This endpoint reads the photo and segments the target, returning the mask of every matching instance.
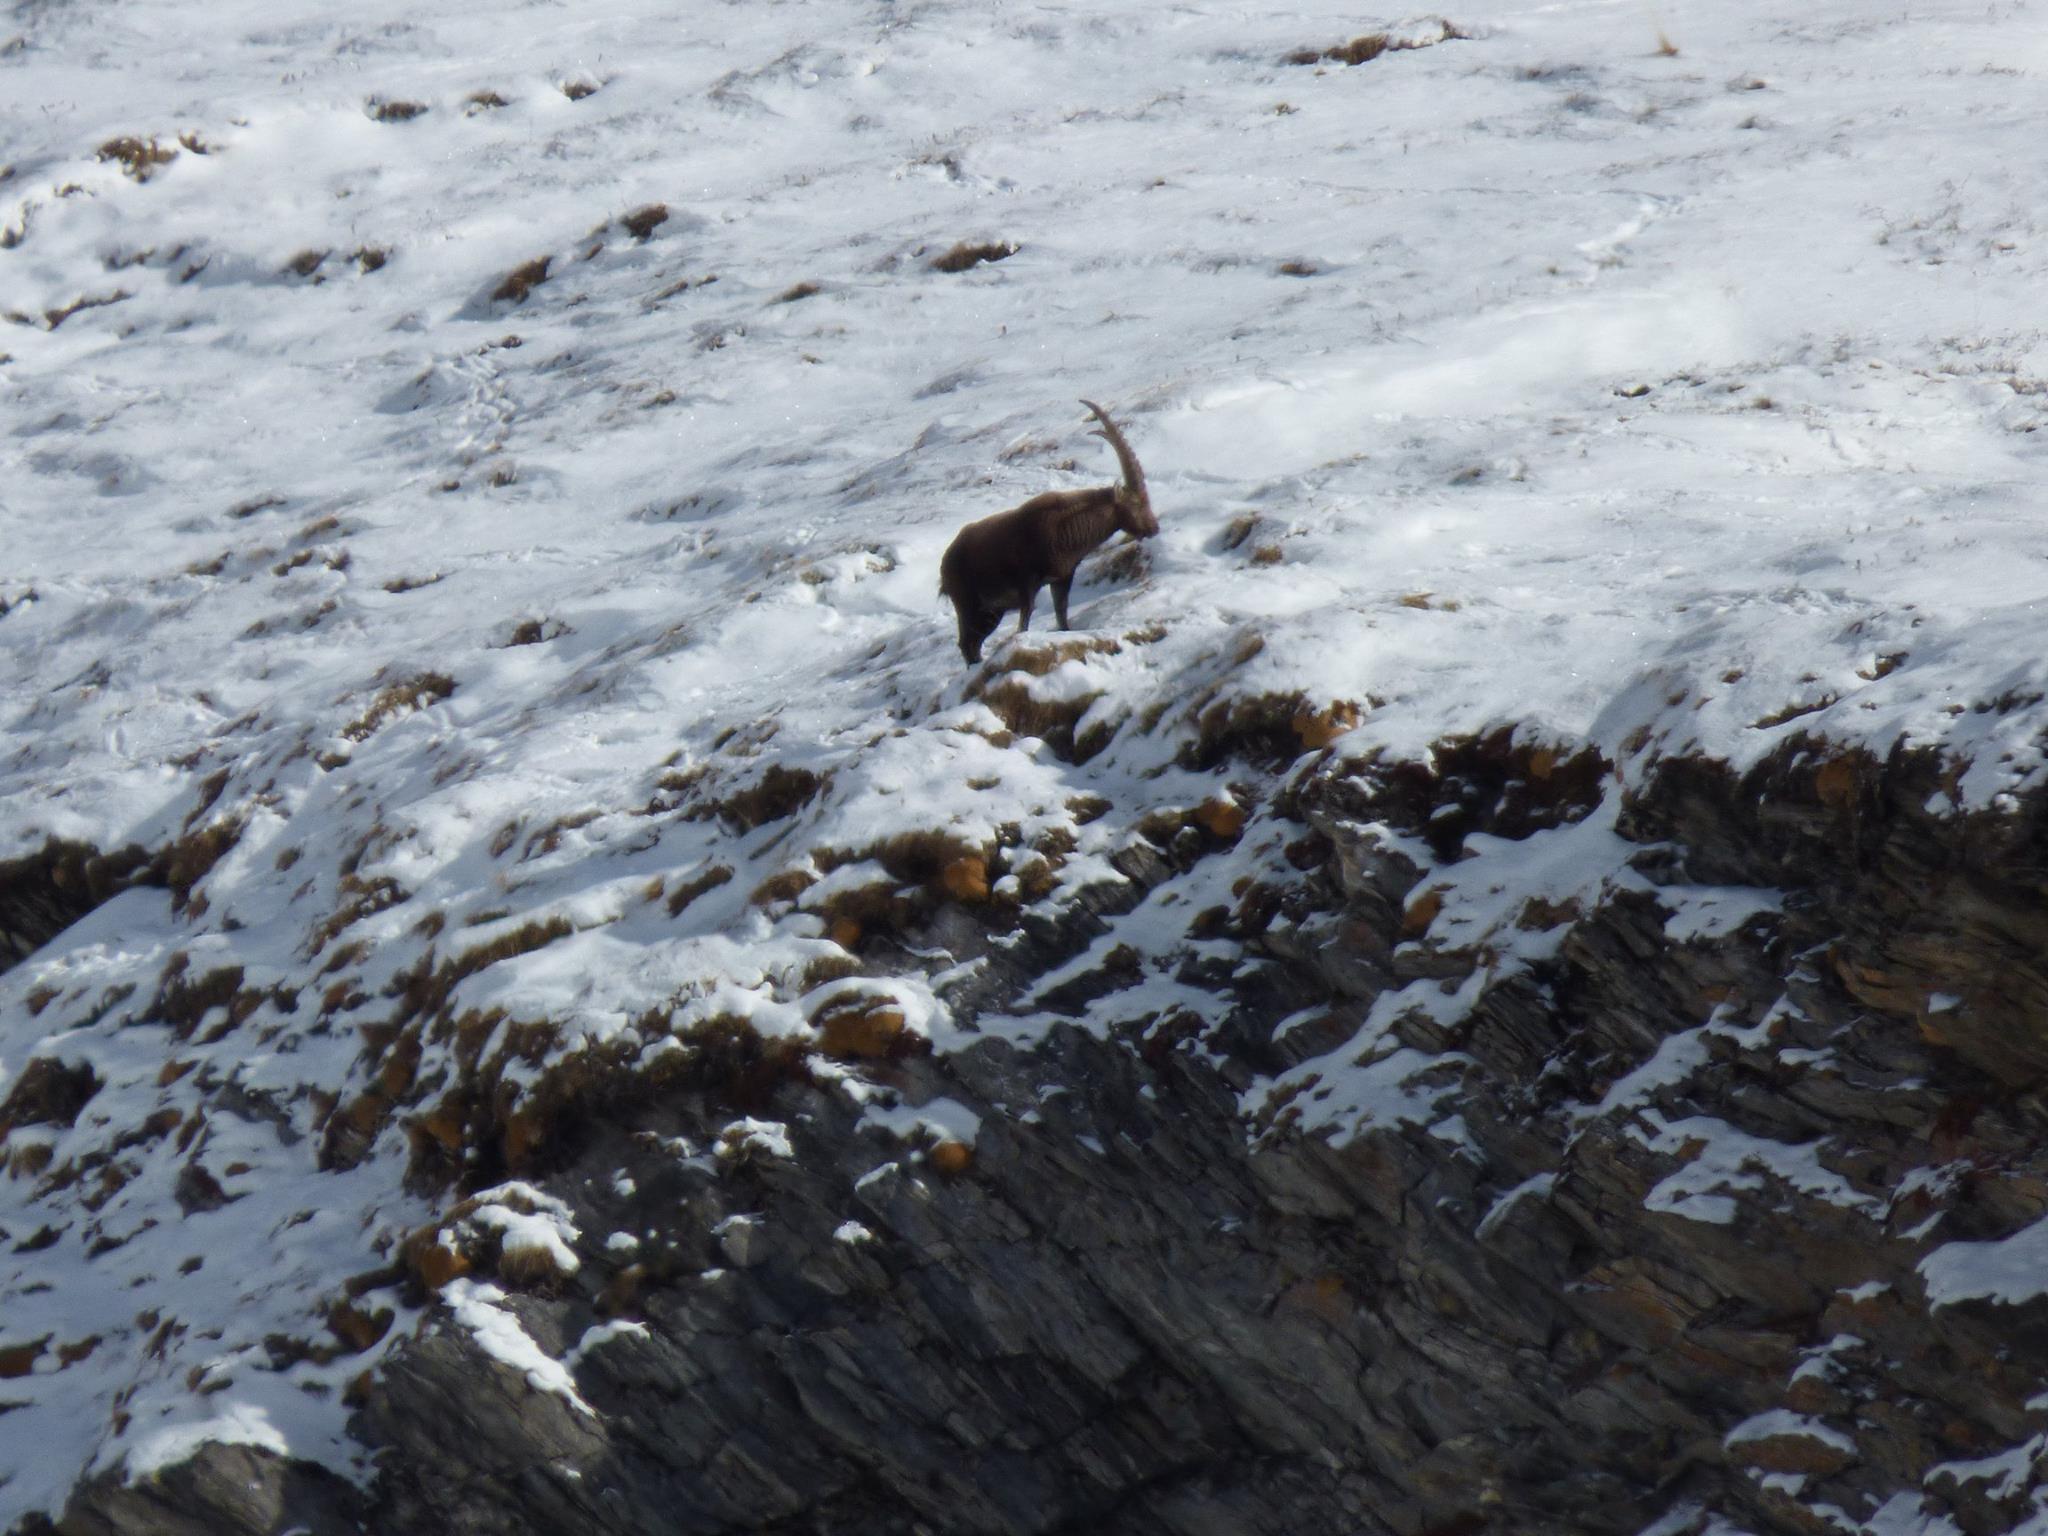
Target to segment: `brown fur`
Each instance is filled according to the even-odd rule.
[[[1081,401],[1102,424],[1093,434],[1103,437],[1116,452],[1124,476],[1121,484],[1081,490],[1045,492],[1012,509],[969,524],[960,530],[942,558],[940,590],[956,607],[960,650],[969,663],[979,662],[983,643],[1012,607],[1019,613],[1018,631],[1027,629],[1039,588],[1051,585],[1059,628],[1068,629],[1068,594],[1080,560],[1121,529],[1133,539],[1151,538],[1158,530],[1140,464],[1119,430],[1098,405]]]

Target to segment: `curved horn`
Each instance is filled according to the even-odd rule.
[[[1147,493],[1142,469],[1135,455],[1121,433],[1101,407],[1093,402],[1084,399],[1080,401],[1102,424],[1098,435],[1103,436],[1116,453],[1123,472],[1125,488],[1149,508],[1149,497]]]

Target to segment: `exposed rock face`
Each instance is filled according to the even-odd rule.
[[[407,1246],[413,1285],[443,1301],[358,1389],[357,1433],[384,1453],[365,1492],[245,1447],[217,1447],[159,1479],[81,1489],[65,1530],[749,1531],[1610,1533],[1856,1529],[2010,1531],[2034,1511],[2048,1312],[2024,1236],[2048,1208],[2038,1078],[2048,1054],[2042,802],[1949,815],[1939,761],[1901,752],[1885,763],[1795,742],[1743,778],[1711,762],[1670,759],[1624,789],[1608,762],[1499,738],[1448,746],[1431,764],[1303,771],[1239,825],[1217,815],[1133,849],[1113,906],[1004,947],[982,936],[981,1044],[862,1063],[898,1106],[865,1108],[817,1063],[659,1092],[599,1101],[549,1169]],[[1541,856],[1601,869],[1468,941],[1464,922],[1493,870]],[[1169,966],[1173,983],[1230,1006],[1103,1008]],[[1235,845],[1264,827],[1285,855],[1246,871]],[[495,1314],[538,1351],[490,1347]]]

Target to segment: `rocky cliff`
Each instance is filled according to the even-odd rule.
[[[350,1292],[403,1294],[418,1322],[347,1390],[377,1476],[361,1488],[249,1444],[209,1446],[150,1480],[96,1480],[69,1501],[66,1531],[225,1530],[1207,1532],[2015,1530],[2032,1515],[2044,1404],[2041,1105],[2042,803],[1957,814],[1939,756],[1900,750],[1884,760],[1801,737],[1744,774],[1703,758],[1662,759],[1626,783],[1596,751],[1518,741],[1506,730],[1402,763],[1287,754],[1272,734],[1210,743],[1241,792],[1132,832],[1107,878],[1059,924],[1021,924],[934,885],[869,921],[868,952],[968,965],[980,1037],[934,1054],[873,994],[823,1019],[816,1055],[734,1037],[560,1096],[543,1132],[503,1127],[439,1214]],[[7,1102],[8,1126],[77,1118],[94,1086],[28,1074]],[[350,1353],[381,1336],[391,1312],[338,1302],[324,1349]],[[1529,866],[1590,872],[1537,897]],[[1516,908],[1482,931],[1470,915],[1507,892]],[[419,1138],[414,1176],[438,1182],[430,1138]]]

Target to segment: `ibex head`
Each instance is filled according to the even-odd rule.
[[[1080,401],[1102,425],[1092,433],[1104,438],[1116,453],[1123,473],[1123,481],[1116,498],[1117,525],[1132,538],[1149,538],[1159,532],[1159,523],[1151,508],[1141,465],[1119,430],[1099,405],[1085,399]]]

